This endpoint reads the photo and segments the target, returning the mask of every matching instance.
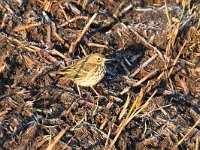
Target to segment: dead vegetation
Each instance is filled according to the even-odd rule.
[[[93,1],[87,0],[60,0],[44,0],[14,1],[0,1],[0,132],[0,149],[7,149],[121,149],[178,149],[182,150],[189,149],[199,149],[200,133],[199,129],[200,123],[200,59],[200,5],[198,1],[185,0],[167,1],[131,1],[97,0]],[[103,97],[97,98],[90,88],[81,88],[82,97],[80,97],[75,84],[69,81],[60,80],[58,76],[50,76],[51,71],[60,69],[71,64],[73,59],[78,59],[95,52],[101,53],[115,61],[107,64],[107,73],[105,77],[95,88]]]

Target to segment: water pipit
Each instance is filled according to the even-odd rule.
[[[63,75],[62,79],[65,79],[70,80],[77,84],[78,86],[79,95],[81,95],[80,92],[78,85],[82,86],[87,87],[91,87],[98,96],[100,96],[99,95],[93,87],[95,85],[101,81],[104,76],[106,72],[105,67],[105,62],[110,59],[105,59],[104,55],[97,53],[86,56],[73,64],[59,71],[58,71],[54,73]]]

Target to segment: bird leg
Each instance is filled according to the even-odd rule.
[[[91,88],[94,92],[99,99],[101,96],[94,88],[95,87],[90,86]],[[81,93],[80,88],[77,84],[77,88],[80,98],[82,98],[82,94]]]
[[[81,92],[79,86],[77,84],[77,88],[80,98],[82,98]]]
[[[93,88],[95,87],[90,86],[93,91],[94,91],[97,96],[97,97],[101,97],[101,95]]]

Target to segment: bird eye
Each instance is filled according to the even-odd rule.
[[[99,57],[96,59],[99,61],[101,61],[101,58]]]

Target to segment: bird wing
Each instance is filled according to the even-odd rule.
[[[75,78],[77,79],[80,78],[78,79],[86,77],[92,74],[93,73],[96,66],[95,64],[84,62],[86,63],[81,63],[81,64],[77,66],[75,70],[76,70],[76,74]]]
[[[59,71],[54,72],[57,74],[60,74],[64,76],[62,78],[73,80],[75,79],[78,80],[84,77],[86,77],[92,73],[95,68],[96,65],[91,63],[89,63],[83,60],[80,60],[79,62],[63,69]]]
[[[77,73],[78,75],[78,71],[79,69],[77,68],[80,68],[85,59],[81,58],[83,59],[78,59],[73,61],[73,64],[62,69],[58,71],[56,71],[53,73],[63,75],[63,78],[72,79],[76,76]]]

